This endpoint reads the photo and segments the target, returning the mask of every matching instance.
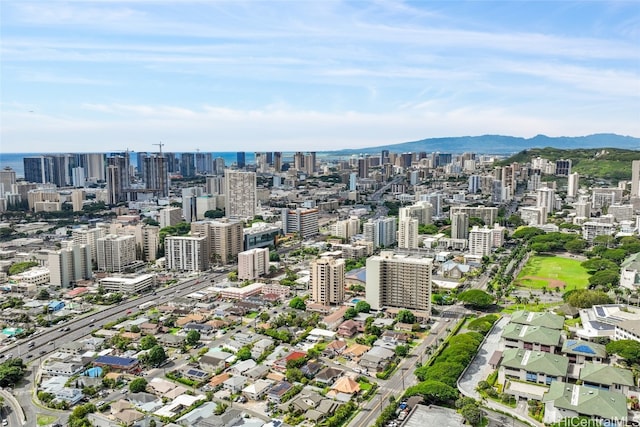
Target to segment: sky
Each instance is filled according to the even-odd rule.
[[[324,0],[258,1],[118,1],[0,0],[0,152],[76,152],[120,150],[157,151],[160,141],[164,151],[260,151],[327,150],[376,146],[437,137],[494,134],[530,137],[540,134],[552,136],[578,136],[605,132],[640,137],[640,3],[636,1],[442,1],[338,1]]]

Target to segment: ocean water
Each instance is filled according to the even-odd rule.
[[[24,177],[24,168],[23,159],[24,157],[35,156],[49,153],[4,153],[0,152],[0,169],[3,169],[8,166],[12,168],[15,171],[18,178]],[[237,152],[213,152],[212,154],[214,158],[221,157],[225,159],[225,163],[228,167],[237,161]],[[253,164],[255,161],[255,157],[254,152],[245,152],[246,164]],[[131,163],[135,166],[137,166],[137,159],[136,152],[131,152],[130,157]],[[55,154],[62,154],[60,153],[52,153]]]

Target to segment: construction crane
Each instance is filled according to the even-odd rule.
[[[159,154],[162,155],[162,146],[166,145],[165,144],[161,142],[160,143],[156,143],[151,145],[155,145],[159,146]]]

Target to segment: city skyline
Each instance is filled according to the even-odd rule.
[[[6,1],[2,3],[0,138],[3,152],[97,151],[153,151],[153,144],[163,141],[165,151],[291,151],[370,147],[434,137],[490,134],[572,136],[608,132],[640,136],[639,8],[636,2],[386,2],[169,2],[30,2]]]

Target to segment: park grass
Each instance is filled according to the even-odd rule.
[[[569,258],[553,256],[532,256],[527,263],[518,276],[515,282],[517,286],[533,289],[551,288],[555,282],[559,281],[565,284],[564,290],[582,289],[588,286],[589,275],[586,269],[581,266],[581,261]]]
[[[47,426],[52,424],[57,420],[57,416],[45,415],[37,415],[37,425],[40,426]]]

